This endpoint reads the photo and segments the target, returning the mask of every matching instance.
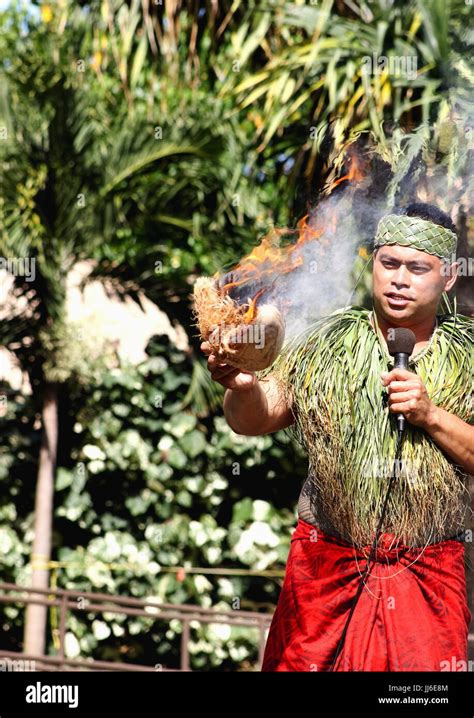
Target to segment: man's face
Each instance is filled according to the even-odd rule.
[[[448,291],[456,281],[455,265],[451,265],[451,270],[437,257],[413,248],[396,245],[386,245],[379,248],[375,253],[373,267],[373,294],[375,310],[387,321],[402,326],[420,322],[435,315],[443,291]]]

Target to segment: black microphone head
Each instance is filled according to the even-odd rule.
[[[412,353],[416,342],[415,334],[411,330],[404,328],[389,328],[387,336],[387,345],[389,353],[393,356],[400,353],[407,354],[409,357]]]

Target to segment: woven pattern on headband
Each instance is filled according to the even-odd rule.
[[[378,225],[374,246],[397,244],[414,248],[442,258],[451,258],[456,251],[457,243],[457,236],[449,229],[420,218],[401,215],[390,214],[382,217]]]

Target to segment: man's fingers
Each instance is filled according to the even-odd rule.
[[[228,365],[224,363],[219,361],[215,354],[210,354],[208,357],[208,362],[207,362],[209,370],[212,371],[216,368],[219,367],[228,366]]]
[[[230,366],[231,365],[226,364],[225,362],[219,361],[215,354],[210,354],[208,357],[207,366],[208,364],[208,369],[212,372],[218,369],[226,368]]]
[[[209,355],[211,352],[212,351],[209,342],[205,341],[201,343],[200,348],[201,350],[204,354]]]
[[[400,392],[404,392],[410,390],[415,390],[421,387],[419,381],[392,381],[388,388],[390,394]]]
[[[240,372],[239,368],[232,367],[228,365],[222,365],[224,366],[219,366],[211,372],[211,376],[213,380],[218,380],[224,377],[233,373],[235,374]]]
[[[411,392],[407,391],[405,392],[398,392],[390,396],[389,401],[390,406],[403,402],[415,400],[416,401],[420,398],[416,396]]]
[[[418,379],[418,376],[412,372],[402,369],[396,368],[389,372],[383,372],[381,376],[383,385],[389,384],[394,381],[399,380],[404,381],[409,380]]]
[[[207,365],[209,371],[212,379],[226,388],[235,389],[250,388],[253,384],[255,380],[253,373],[249,372],[243,372],[240,368],[234,367],[228,364],[218,361],[216,355],[211,352],[208,356]],[[206,354],[208,347],[210,352],[210,345],[206,342],[201,343],[201,348]]]
[[[417,404],[416,400],[411,399],[411,400],[398,403],[395,403],[390,406],[390,410],[395,413],[402,413],[406,414],[411,412],[416,409]]]

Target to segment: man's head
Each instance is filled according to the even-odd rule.
[[[391,324],[398,326],[409,326],[434,318],[442,294],[453,286],[457,278],[455,258],[457,238],[454,226],[449,216],[434,206],[415,202],[395,214],[386,215],[379,223],[375,240],[373,275],[373,290],[374,306],[378,314]]]

